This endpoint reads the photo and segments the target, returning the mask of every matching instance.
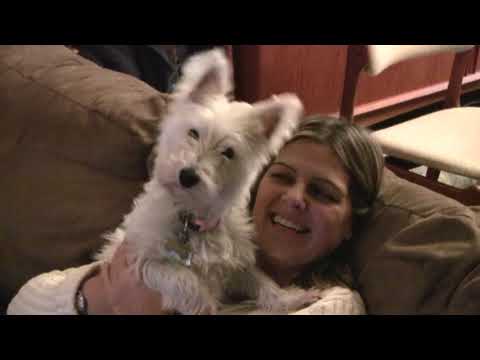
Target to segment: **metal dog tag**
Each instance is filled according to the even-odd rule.
[[[192,259],[193,255],[192,252],[189,252],[189,253],[186,260],[185,261],[185,265],[188,267],[190,267],[192,263]]]
[[[187,266],[191,266],[191,261],[193,256],[192,251],[190,240],[189,218],[187,215],[181,214],[180,220],[182,224],[181,228],[176,235],[172,238],[168,240],[165,246],[166,250],[175,255],[175,257],[185,265]]]
[[[182,229],[179,234],[179,239],[182,244],[185,244],[190,241],[189,236],[189,230],[188,226],[189,220],[187,216],[185,216],[184,220],[184,224]]]

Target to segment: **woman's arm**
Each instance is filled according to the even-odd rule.
[[[161,315],[172,314],[172,311],[168,311],[163,308],[161,294],[148,288],[138,277],[135,270],[135,258],[131,257],[127,251],[125,245],[121,245],[116,251],[111,263],[101,265],[100,270],[97,274],[86,281],[83,287],[83,292],[88,304],[88,313],[92,315],[98,314],[121,315]]]
[[[7,311],[7,315],[72,315],[77,314],[75,306],[75,295],[79,286],[85,278],[98,269],[100,263],[94,263],[76,268],[72,268],[62,271],[57,270],[39,275],[28,281],[19,291],[9,304]]]
[[[134,259],[129,259],[125,250],[124,246],[119,246],[110,264],[98,262],[62,271],[57,270],[37,276],[26,283],[12,300],[7,310],[7,314],[11,315],[16,314],[34,315],[38,314],[53,315],[78,315],[76,304],[78,290],[80,290],[87,304],[87,312],[92,315],[97,314],[154,314],[158,315],[171,313],[163,309],[160,294],[146,287],[136,276],[133,264]]]

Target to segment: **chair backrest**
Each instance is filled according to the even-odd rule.
[[[373,76],[377,75],[392,65],[406,60],[445,52],[451,52],[456,53],[451,72],[445,102],[445,108],[459,106],[460,100],[462,82],[468,62],[469,57],[473,52],[474,45],[349,45],[348,49],[343,92],[340,111],[340,116],[353,123],[353,114],[354,104],[358,81],[361,72],[364,71]]]

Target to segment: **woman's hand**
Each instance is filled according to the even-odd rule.
[[[110,263],[105,263],[101,265],[99,272],[84,283],[83,292],[88,304],[88,313],[93,315],[95,314],[116,315],[143,315],[152,314],[161,315],[172,314],[172,311],[166,311],[162,306],[162,299],[161,294],[146,287],[136,276],[134,263],[135,259],[128,256],[125,243],[122,243],[117,250]]]

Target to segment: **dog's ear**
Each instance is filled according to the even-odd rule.
[[[182,76],[175,88],[174,94],[174,98],[178,100],[184,100],[196,103],[201,104],[210,96],[219,95],[227,96],[232,91],[231,66],[223,50],[219,48],[195,55],[188,59],[182,69]]]
[[[254,125],[251,129],[260,137],[268,141],[270,150],[274,153],[278,152],[283,144],[292,134],[297,127],[303,114],[303,106],[299,98],[293,94],[282,94],[271,98],[267,100],[255,103],[252,109],[253,113],[252,120],[260,123],[249,125]]]

